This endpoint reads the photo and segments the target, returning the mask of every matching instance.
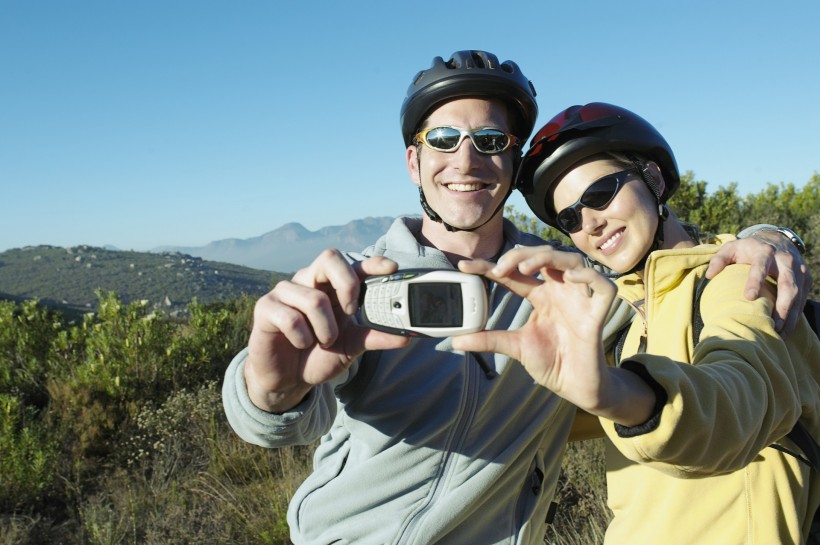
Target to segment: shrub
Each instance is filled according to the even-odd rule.
[[[6,394],[0,394],[0,512],[7,513],[23,508],[40,504],[53,486],[57,476],[58,447],[47,426],[43,425],[35,408],[23,404],[20,398]]]

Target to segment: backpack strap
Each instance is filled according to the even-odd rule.
[[[817,325],[820,324],[820,302],[811,300],[808,300],[804,308],[803,312],[812,330],[820,337],[820,330]]]

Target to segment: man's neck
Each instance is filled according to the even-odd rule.
[[[489,222],[474,231],[448,231],[441,223],[435,222],[424,216],[420,236],[422,244],[434,247],[443,252],[454,265],[465,259],[492,259],[501,251],[504,242],[502,217],[500,214]]]

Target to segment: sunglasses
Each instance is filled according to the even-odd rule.
[[[599,210],[606,208],[624,185],[630,174],[638,172],[637,168],[631,168],[601,177],[589,186],[575,203],[563,209],[556,214],[556,223],[561,230],[568,234],[578,231],[582,225],[581,207]]]
[[[415,139],[416,143],[420,142],[434,150],[447,153],[455,152],[465,138],[469,137],[474,147],[479,153],[491,155],[502,153],[512,145],[517,144],[518,140],[514,135],[496,128],[484,128],[468,130],[450,126],[444,126],[426,129],[416,134]]]

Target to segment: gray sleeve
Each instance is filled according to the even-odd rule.
[[[612,347],[617,340],[619,331],[632,322],[634,315],[634,311],[631,306],[619,297],[615,297],[606,318],[602,335],[603,344],[605,351],[609,352]]]
[[[277,447],[310,444],[324,434],[330,427],[336,415],[336,399],[331,386],[326,384],[315,387],[301,403],[292,409],[282,414],[274,414],[263,411],[254,405],[249,398],[244,377],[244,366],[247,355],[247,347],[235,357],[226,371],[222,392],[223,405],[229,423],[235,432],[244,440],[250,443],[265,447]]]
[[[634,309],[620,297],[616,297],[613,301],[605,321],[602,337],[604,348],[608,353],[617,340],[619,332],[625,327],[630,324],[634,316]],[[594,262],[585,256],[585,261],[587,265],[607,277],[611,279],[617,276],[617,273],[606,267],[596,262]]]

